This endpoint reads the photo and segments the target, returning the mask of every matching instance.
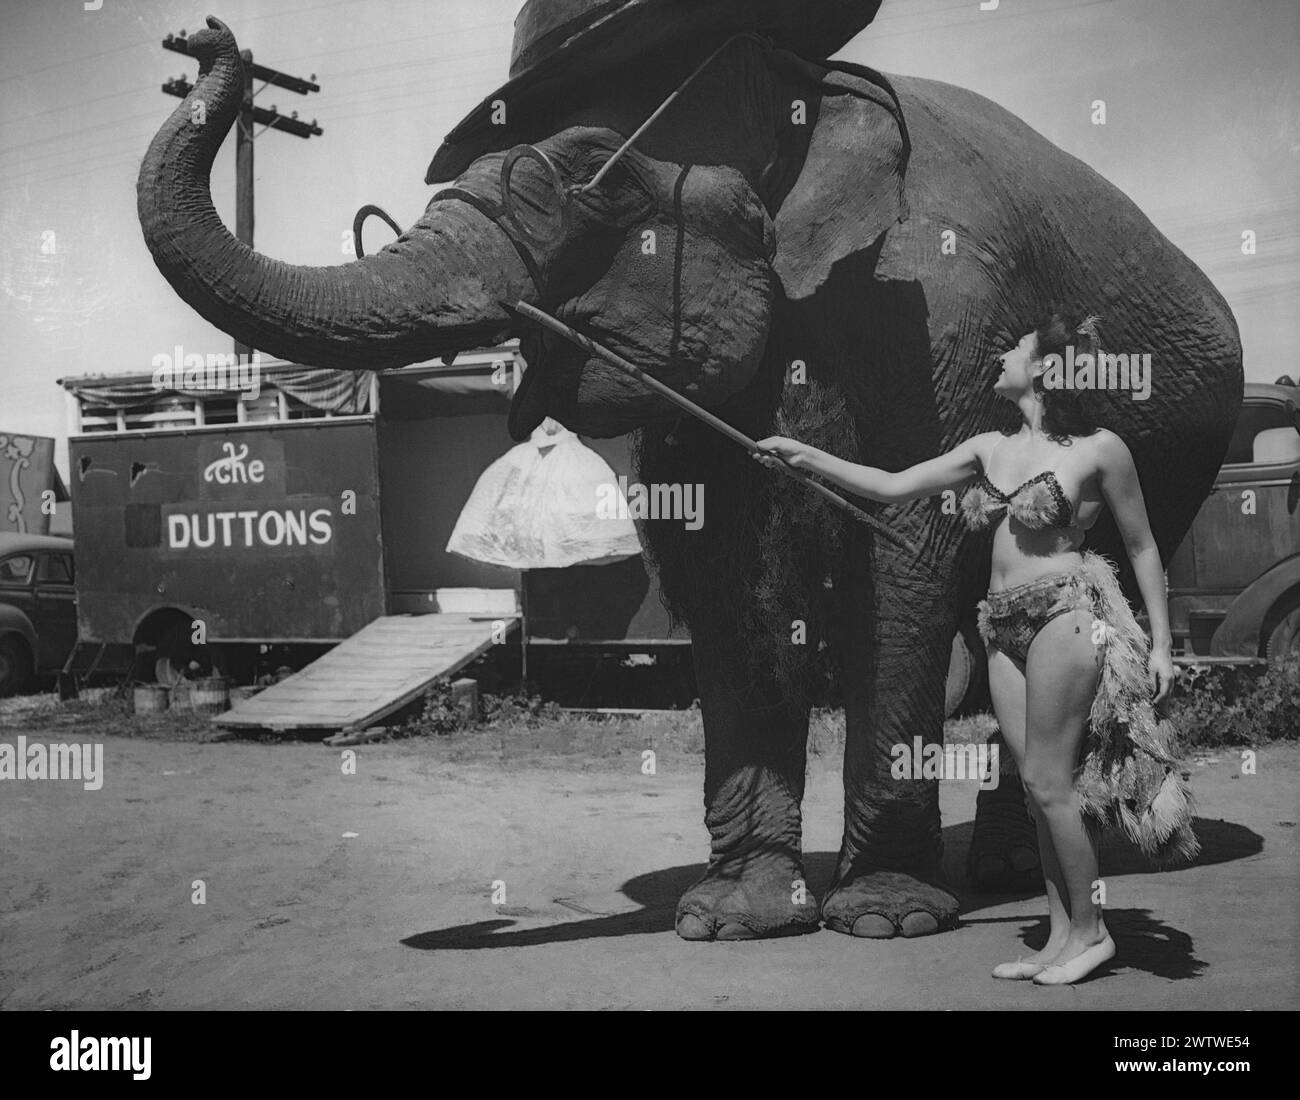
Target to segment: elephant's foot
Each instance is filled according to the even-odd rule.
[[[1039,854],[1036,827],[1026,808],[1023,788],[1016,774],[1003,774],[997,788],[981,791],[977,797],[977,811],[967,862],[967,877],[972,890],[989,893],[1039,892],[1044,886]]]
[[[819,930],[818,900],[805,885],[802,871],[796,864],[782,860],[777,862],[721,863],[713,867],[679,899],[676,912],[676,932],[686,940],[742,940],[803,934]]]
[[[822,916],[827,928],[850,935],[868,938],[889,938],[899,935],[910,938],[948,930],[955,926],[959,905],[957,897],[943,886],[939,877],[921,878],[907,873],[862,865],[854,868],[831,889],[822,905]]]

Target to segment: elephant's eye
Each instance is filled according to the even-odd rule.
[[[603,175],[599,175],[599,181],[594,187],[582,189],[588,193],[598,191],[608,195],[619,194],[628,188],[638,186],[634,172],[630,171],[625,160],[621,160],[612,165]],[[607,157],[596,162],[593,168],[584,164],[585,170],[580,180],[587,181],[595,180],[601,169],[607,161]]]
[[[580,185],[592,180],[611,159],[614,151],[588,145],[583,148],[577,156],[573,159],[572,168],[574,175],[573,182]],[[617,163],[610,168],[611,174],[616,172],[621,167]]]
[[[600,221],[620,225],[641,219],[654,204],[653,191],[632,162],[632,156],[625,156],[612,164],[608,163],[608,153],[597,149],[595,162],[583,161],[584,173],[571,184],[571,196],[584,206],[590,216]]]

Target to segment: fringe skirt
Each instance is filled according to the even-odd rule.
[[[1193,803],[1177,754],[1177,736],[1171,722],[1158,718],[1152,705],[1148,675],[1149,643],[1121,590],[1115,568],[1104,556],[1085,550],[1081,563],[1062,575],[1087,592],[1095,619],[1103,624],[1104,659],[1075,783],[1084,817],[1099,824],[1117,827],[1148,857],[1162,866],[1189,861],[1199,853],[1199,844],[1192,829]],[[999,592],[980,604],[979,626],[986,643],[995,632]],[[1008,590],[1002,603],[1014,604],[1014,590]]]

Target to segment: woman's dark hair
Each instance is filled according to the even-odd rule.
[[[1092,435],[1099,427],[1092,405],[1092,392],[1069,388],[1046,388],[1041,375],[1033,378],[1033,388],[1043,401],[1043,428],[1048,437],[1058,443],[1069,445],[1070,437]],[[1034,329],[1036,342],[1035,356],[1040,359],[1052,353],[1065,359],[1067,347],[1073,345],[1076,355],[1087,353],[1095,358],[1100,346],[1097,334],[1097,318],[1053,307],[1039,321]],[[1086,332],[1078,331],[1082,324]]]

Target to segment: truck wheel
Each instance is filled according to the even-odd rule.
[[[1264,654],[1270,662],[1280,661],[1292,654],[1300,653],[1300,593],[1291,596],[1290,606],[1286,608],[1268,636]]]
[[[182,654],[174,651],[165,651],[160,648],[156,653],[153,666],[154,678],[158,684],[168,687],[174,687],[187,677],[188,663]]]
[[[178,623],[168,628],[157,641],[153,669],[156,682],[167,687],[174,687],[183,680],[207,675],[212,667],[209,655],[191,642],[188,626]]]
[[[26,647],[21,639],[11,636],[0,638],[0,697],[13,695],[26,684],[32,675],[32,663]]]

